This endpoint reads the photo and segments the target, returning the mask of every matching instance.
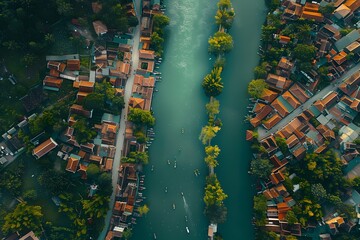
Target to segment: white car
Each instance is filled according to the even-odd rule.
[[[5,150],[4,146],[1,146],[1,150]]]

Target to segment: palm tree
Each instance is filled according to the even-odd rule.
[[[109,201],[110,200],[108,196],[103,196],[95,194],[91,200],[84,200],[82,201],[83,209],[86,212],[84,213],[88,215],[92,218],[94,217],[96,218],[100,218],[106,215],[108,209],[108,205]]]
[[[230,29],[232,25],[235,15],[235,13],[233,9],[228,10],[226,9],[218,9],[218,10],[215,16],[216,24],[226,29]]]
[[[210,74],[206,75],[203,81],[202,85],[207,96],[215,96],[219,95],[222,91],[223,87],[223,85],[221,77],[222,67],[217,67],[213,69]]]

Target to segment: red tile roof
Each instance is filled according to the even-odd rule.
[[[51,138],[49,138],[49,139],[42,143],[36,147],[34,148],[33,153],[32,153],[34,157],[38,159],[40,158],[52,150],[57,146],[57,143]]]
[[[76,172],[79,162],[79,159],[73,157],[69,157],[68,160],[66,168],[67,171],[74,173]]]

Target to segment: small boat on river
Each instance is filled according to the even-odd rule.
[[[174,203],[173,205],[173,209],[174,211],[176,207]]]
[[[153,233],[154,240],[155,239],[157,239],[157,237],[155,233]]]
[[[186,227],[186,230],[188,234],[190,233],[189,229],[190,228]]]
[[[174,168],[176,168],[177,167],[176,162],[175,160],[174,162]]]

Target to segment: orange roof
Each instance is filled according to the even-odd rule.
[[[338,97],[337,99],[338,93],[333,91],[334,92],[332,92],[325,97],[325,98],[321,100],[326,107],[327,107],[337,101]]]
[[[284,117],[289,114],[289,112],[286,108],[279,100],[280,99],[278,99],[274,100],[271,104],[271,105],[280,115],[280,116]]]
[[[310,11],[317,12],[319,9],[319,5],[317,4],[312,3],[308,2],[306,2],[304,8],[305,11]]]
[[[350,106],[351,108],[359,112],[360,112],[360,100],[358,99],[354,99],[351,105]]]
[[[300,148],[296,149],[293,153],[293,154],[296,158],[297,159],[299,160],[303,158],[304,157],[305,157],[306,150],[302,145]]]
[[[93,88],[95,83],[94,82],[84,81],[80,81],[79,83],[79,87],[86,87]]]
[[[354,11],[360,7],[360,1],[358,0],[347,0],[344,4],[348,7],[353,11]]]
[[[341,51],[341,52],[337,54],[337,55],[333,57],[333,60],[339,65],[340,65],[346,61],[347,60],[346,58],[347,54],[343,51]]]
[[[78,164],[79,164],[79,159],[73,157],[69,157],[68,160],[66,168],[67,171],[74,173],[76,172]]]
[[[155,57],[155,52],[152,50],[148,50],[140,49],[139,52],[139,58],[146,59],[148,59],[153,60]]]
[[[282,43],[289,43],[291,39],[290,37],[281,35],[279,37],[279,42]]]
[[[289,91],[286,91],[282,96],[294,109],[298,108],[301,104],[299,103]]]
[[[76,71],[80,70],[80,60],[78,59],[69,59],[71,60],[67,60],[67,69],[71,71]]]
[[[276,125],[277,123],[281,121],[281,119],[282,119],[278,113],[274,113],[276,114],[272,114],[274,115],[272,116],[265,121],[264,124],[263,124],[266,129],[270,129]]]
[[[260,112],[266,105],[262,103],[258,102],[254,105],[253,111],[256,113]]]
[[[320,111],[322,111],[320,112],[324,111],[325,107],[322,101],[321,100],[317,100],[313,105]]]
[[[246,133],[246,139],[247,141],[251,141],[252,140],[254,136],[253,137],[253,132],[249,130],[247,130]]]
[[[297,84],[296,83],[288,90],[302,103],[306,102],[309,98],[308,94]]]
[[[108,158],[106,159],[105,170],[108,171],[112,170],[113,160],[112,158]]]
[[[276,98],[278,94],[277,93],[273,91],[268,89],[264,89],[264,90],[261,96],[259,97],[262,99],[266,101],[271,102]]]
[[[43,85],[46,86],[58,88],[60,88],[62,84],[63,80],[59,78],[49,77],[51,76],[46,76],[44,80],[43,81]]]
[[[286,143],[288,147],[288,148],[292,148],[293,147],[300,142],[299,141],[299,140],[296,135],[292,134],[294,135],[291,135],[287,140],[286,138]]]
[[[304,11],[303,10],[301,17],[306,19],[318,21],[316,22],[322,22],[324,18],[322,14],[318,12]]]
[[[49,139],[45,141],[33,149],[33,153],[32,153],[34,157],[38,159],[40,158],[52,150],[57,146],[57,143],[51,138],[49,138]]]
[[[134,108],[137,108],[144,109],[145,104],[145,100],[144,99],[131,97],[129,103],[130,106]]]

